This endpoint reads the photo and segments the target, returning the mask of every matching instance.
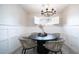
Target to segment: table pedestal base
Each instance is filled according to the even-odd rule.
[[[46,41],[42,41],[38,40],[37,43],[37,53],[40,54],[48,54],[49,52],[49,50],[44,47],[43,44],[45,44]]]

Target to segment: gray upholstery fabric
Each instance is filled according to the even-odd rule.
[[[53,41],[47,41],[44,45],[46,48],[52,51],[60,51],[58,50],[62,49],[63,43],[64,45],[64,40],[60,39],[61,40]]]
[[[37,44],[34,40],[30,39],[26,38],[28,37],[24,37],[20,39],[21,44],[23,48],[31,48],[37,46]]]

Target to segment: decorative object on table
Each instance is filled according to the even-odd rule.
[[[38,36],[42,37],[47,36],[47,32],[46,34],[42,25],[39,25],[39,27],[42,31],[42,33],[38,33]]]
[[[33,40],[26,38],[24,38],[24,37],[20,39],[21,44],[23,49],[22,48],[22,53],[25,54],[27,50],[32,49],[36,47],[37,47],[37,43]]]
[[[58,39],[60,40],[52,41],[48,41],[42,46],[44,46],[51,52],[56,54],[60,52],[62,55],[62,49],[64,42],[64,40],[62,39]]]

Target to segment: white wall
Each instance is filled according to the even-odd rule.
[[[19,41],[18,38],[20,35],[24,33],[24,31],[26,24],[27,20],[26,22],[27,17],[26,12],[18,5],[0,5],[0,53],[11,53],[15,51],[15,50],[21,46]]]
[[[66,40],[66,44],[74,51],[77,53],[79,53],[79,5],[71,5],[67,8],[66,8],[62,14],[63,23],[64,27],[63,25],[64,35],[65,33],[64,39]]]

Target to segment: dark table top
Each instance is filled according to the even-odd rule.
[[[47,36],[41,37],[42,36],[38,36],[38,34],[35,34],[28,37],[35,40],[54,40],[58,37],[57,36],[53,34],[49,34],[48,32]]]

